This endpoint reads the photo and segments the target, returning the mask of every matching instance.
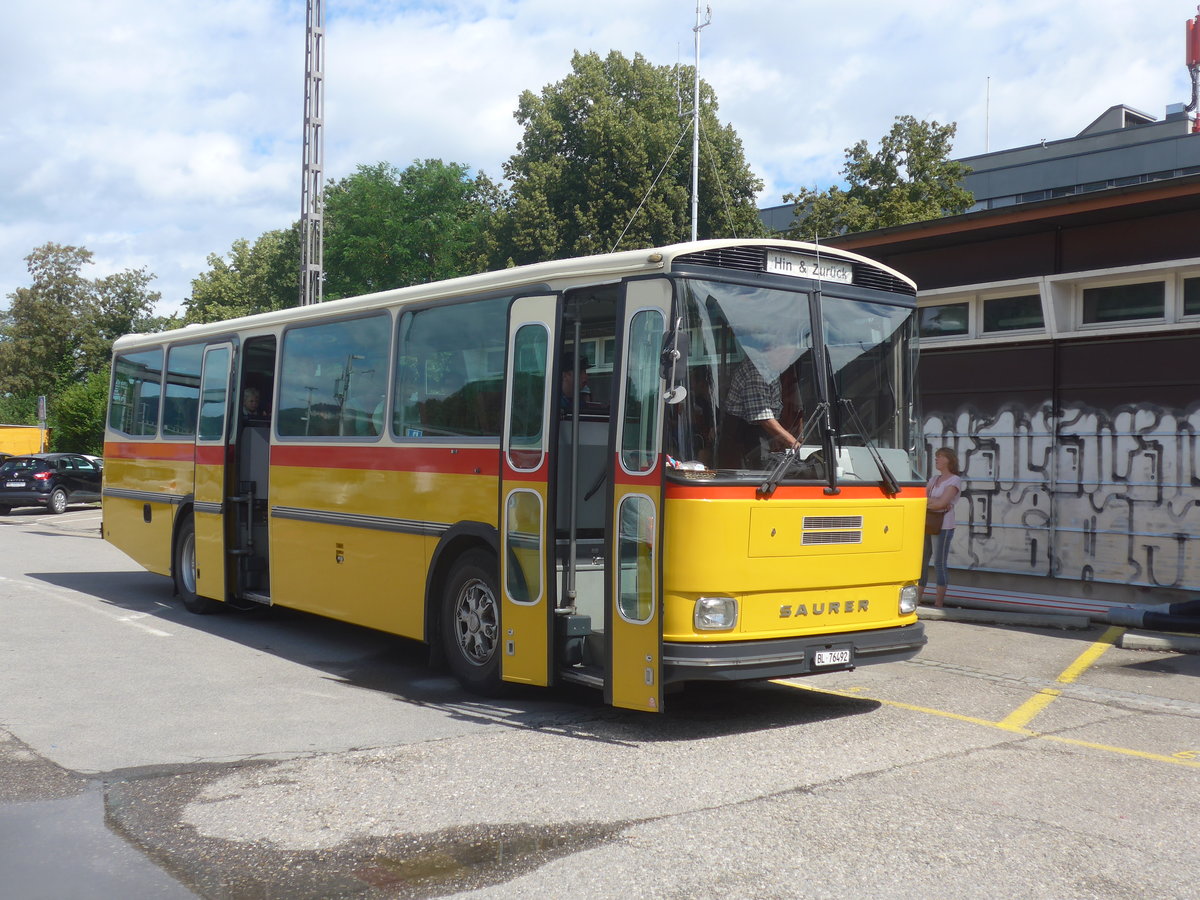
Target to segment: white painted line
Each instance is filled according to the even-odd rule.
[[[12,584],[30,589],[58,600],[95,613],[118,623],[129,625],[151,635],[171,638],[172,633],[141,623],[139,619],[147,618],[149,614],[127,611],[115,612],[80,599],[72,592],[50,588],[37,582],[26,579],[17,579],[0,576],[0,583]]]

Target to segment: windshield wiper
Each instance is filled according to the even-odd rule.
[[[858,429],[858,433],[862,438],[863,442],[878,470],[880,475],[880,488],[888,497],[895,497],[901,490],[898,481],[886,464],[874,443],[871,439],[854,405],[848,398],[840,397],[838,401],[842,409],[846,411],[851,419]]]
[[[760,485],[759,492],[766,497],[772,495],[785,474],[794,464],[811,460],[812,456],[800,458],[798,450],[790,449],[783,451],[783,456]],[[813,427],[819,422],[828,422],[828,412],[827,403],[820,403],[804,429],[799,442],[801,446],[805,445]]]

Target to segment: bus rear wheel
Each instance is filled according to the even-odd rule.
[[[202,597],[197,594],[197,584],[195,542],[195,530],[193,518],[189,513],[179,526],[174,549],[172,569],[176,592],[185,608],[195,614],[207,614],[217,611],[220,607],[219,603],[209,598]]]
[[[472,692],[492,697],[501,694],[504,686],[500,676],[500,606],[494,557],[482,550],[474,550],[466,553],[457,561],[447,581],[442,607],[441,630],[444,648],[450,668],[462,685]]]

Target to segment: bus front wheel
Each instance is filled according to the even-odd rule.
[[[447,581],[441,616],[441,630],[444,648],[450,668],[460,683],[470,691],[488,696],[494,696],[502,692],[503,684],[500,675],[500,606],[494,557],[482,550],[473,550],[463,555],[454,566]]]
[[[179,526],[173,556],[173,575],[176,591],[186,609],[195,614],[208,614],[219,610],[219,602],[197,595],[197,584],[194,521],[190,513]]]

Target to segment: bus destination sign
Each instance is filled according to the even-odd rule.
[[[853,270],[850,262],[834,257],[824,257],[820,258],[811,255],[768,249],[766,269],[767,273],[815,279],[851,285]]]

